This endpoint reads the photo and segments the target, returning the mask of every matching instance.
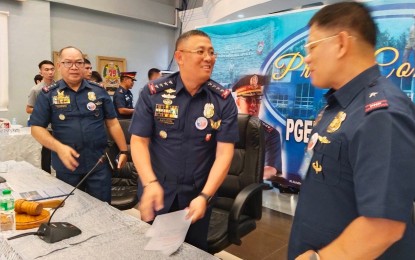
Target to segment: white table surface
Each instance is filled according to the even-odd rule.
[[[150,225],[106,204],[77,189],[66,201],[64,207],[59,209],[53,217],[53,221],[62,221],[71,223],[83,231],[80,235],[52,244],[47,243],[36,236],[32,235],[8,241],[0,237],[0,259],[109,259],[218,259],[213,256],[186,243],[181,246],[177,252],[170,256],[166,256],[156,251],[147,251],[143,249],[149,239],[144,235]],[[66,190],[70,190],[71,186],[26,162],[6,161],[8,162],[0,162],[0,169],[4,169],[7,163],[7,172],[0,172],[0,176],[4,177],[13,190],[14,195],[21,192],[46,189],[54,187],[59,187]],[[37,231],[36,229],[17,231],[13,234]]]
[[[25,128],[13,129],[8,129],[8,133],[3,130],[3,132],[0,132],[0,162],[3,161],[13,160],[20,161],[25,161],[30,163],[36,167],[41,168],[41,145],[31,136],[30,127],[23,127]]]

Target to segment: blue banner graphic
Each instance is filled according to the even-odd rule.
[[[308,67],[304,62],[305,54],[304,45],[307,41],[308,33],[307,23],[318,8],[308,9],[228,23],[212,25],[199,28],[210,36],[214,47],[218,55],[212,78],[226,87],[235,90],[235,85],[247,75],[265,75],[268,79],[263,87],[258,115],[266,124],[278,131],[281,142],[278,148],[281,164],[277,170],[282,173],[280,180],[282,184],[298,187],[302,184],[299,171],[304,154],[304,149],[309,140],[314,120],[319,112],[325,105],[324,94],[327,90],[315,89],[310,82]],[[414,101],[415,85],[414,81],[415,51],[415,2],[411,1],[374,0],[367,2],[378,27],[378,37],[375,56],[383,75],[387,77]],[[235,99],[240,95],[233,91]]]

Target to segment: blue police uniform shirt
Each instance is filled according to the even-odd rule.
[[[280,173],[282,170],[281,147],[281,140],[279,132],[273,127],[270,125],[261,120],[261,122],[263,126],[264,131],[265,147],[265,162],[264,166],[271,166],[278,170]]]
[[[52,152],[52,163],[53,167],[57,172],[85,174],[91,169],[102,155],[104,150],[107,145],[107,137],[105,123],[105,119],[117,118],[112,104],[111,99],[105,89],[94,83],[83,80],[77,92],[73,91],[63,80],[60,80],[48,88],[44,88],[38,98],[32,115],[30,119],[31,125],[45,127],[51,122],[54,137],[61,142],[75,149],[81,156],[77,158],[79,165],[73,173],[66,168],[55,152]]]
[[[131,119],[132,115],[122,115],[118,112],[118,108],[126,108],[133,109],[133,95],[131,91],[123,88],[124,87],[119,86],[117,90],[115,92],[113,96],[113,102],[117,116],[120,119]]]
[[[308,250],[319,250],[336,239],[353,220],[360,216],[389,219],[407,223],[403,238],[391,246],[379,259],[415,259],[415,228],[410,219],[415,195],[415,159],[415,106],[405,94],[381,75],[377,65],[363,72],[337,91],[330,90],[326,95],[327,105],[322,115],[316,119],[316,124],[311,134],[311,140],[316,132],[318,137],[314,147],[307,147],[313,151],[307,174],[302,184],[290,238],[288,258],[293,259]]]
[[[129,130],[131,134],[150,138],[150,151],[152,168],[164,190],[164,209],[157,213],[163,213],[169,210],[174,198],[177,196],[180,209],[187,207],[192,199],[196,197],[203,188],[215,159],[217,142],[235,143],[238,139],[239,133],[237,122],[237,109],[233,98],[228,96],[231,91],[223,89],[218,83],[211,80],[206,82],[193,97],[187,91],[184,86],[179,73],[176,73],[149,83],[140,94]],[[137,196],[141,197],[142,188],[139,183]]]

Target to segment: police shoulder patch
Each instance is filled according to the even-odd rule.
[[[88,83],[91,85],[102,88],[102,86],[97,83],[93,81],[89,81],[88,79]]]
[[[43,92],[46,93],[47,93],[52,90],[58,87],[58,84],[56,83],[53,84],[48,86],[44,86],[42,89]]]
[[[272,126],[261,120],[260,121],[263,126],[265,131],[269,133],[273,131],[272,130],[274,129]]]
[[[225,99],[228,97],[231,92],[230,90],[225,88],[218,83],[212,80],[210,80],[206,83],[205,84],[209,90],[210,89],[213,92],[219,95],[224,99]]]
[[[387,108],[389,105],[383,90],[376,81],[373,81],[365,90],[365,113],[369,113],[375,110]]]
[[[176,84],[176,76],[177,76],[179,72],[175,72],[177,73],[170,74],[169,76],[165,77],[152,81],[151,81],[147,84],[151,95],[155,94],[162,91],[172,88],[175,88]]]

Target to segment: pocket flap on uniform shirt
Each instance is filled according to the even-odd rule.
[[[340,153],[341,147],[341,142],[336,140],[335,140],[333,141],[332,141],[328,144],[322,144],[320,145],[321,149],[320,152],[326,156],[327,156],[336,160],[339,160]]]

